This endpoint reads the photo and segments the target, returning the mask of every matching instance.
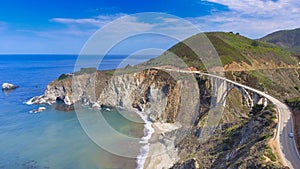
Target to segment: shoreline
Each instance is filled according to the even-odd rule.
[[[165,140],[164,133],[172,131],[177,129],[181,127],[181,126],[175,124],[167,123],[156,122],[152,124],[155,131],[149,141],[150,147],[149,154],[146,159],[145,164],[144,163],[145,168],[169,168],[180,158],[177,156],[177,152],[175,148],[174,142],[172,142],[172,140],[168,142],[170,144],[168,144],[164,142]]]
[[[135,111],[142,119],[145,122],[144,127],[144,135],[139,142],[139,143],[143,144],[140,149],[140,153],[136,158],[137,165],[136,169],[143,169],[144,167],[144,165],[150,151],[150,145],[149,140],[153,137],[151,136],[155,133],[155,129],[152,127],[152,123],[149,119],[148,121],[148,115],[144,113],[146,112]]]
[[[180,128],[181,126],[177,124],[157,122],[151,122],[148,118],[148,114],[142,111],[139,111],[135,109],[118,106],[114,107],[117,109],[119,108],[127,111],[136,113],[144,122],[144,135],[139,142],[141,146],[139,153],[135,159],[136,163],[136,169],[153,168],[168,168],[172,166],[179,158],[177,157],[177,153],[175,149],[174,141],[170,140],[164,136],[164,134]],[[32,105],[36,103],[32,102],[34,97],[27,100],[23,102],[23,104]]]
[[[144,169],[150,168],[148,169],[157,168],[169,168],[174,165],[175,162],[179,160],[179,158],[177,155],[177,150],[175,149],[174,140],[169,138],[165,137],[165,133],[181,128],[182,126],[177,124],[157,122],[151,122],[148,118],[148,114],[142,111],[138,111],[134,109],[129,110],[137,113],[142,119],[145,123],[144,127],[144,131],[145,135],[141,139],[140,143],[145,144],[141,146],[140,153],[136,159],[137,165],[136,169]]]

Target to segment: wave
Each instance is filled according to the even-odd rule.
[[[152,126],[152,122],[148,120],[147,115],[146,115],[143,113],[138,111],[137,113],[142,119],[145,123],[144,128],[144,135],[141,139],[140,143],[143,144],[144,144],[140,149],[140,153],[137,157],[137,169],[142,169],[144,168],[144,164],[147,157],[149,153],[150,147],[150,143],[148,142],[152,135],[155,131],[153,127]]]
[[[24,104],[30,105],[35,104],[31,101],[33,101],[34,97],[30,99],[29,100],[24,102]]]

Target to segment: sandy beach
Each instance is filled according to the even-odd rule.
[[[175,124],[168,123],[164,123],[156,122],[157,123],[152,123],[152,127],[153,127],[155,131],[152,135],[151,139],[149,140],[150,146],[150,150],[147,158],[144,165],[145,168],[154,169],[163,168],[167,168],[171,167],[174,163],[174,162],[178,160],[177,153],[175,149],[174,142],[174,141],[166,139],[163,135],[167,132],[180,128],[180,126]]]

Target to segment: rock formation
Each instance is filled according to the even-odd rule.
[[[145,112],[150,115],[152,121],[158,121],[175,122],[179,111],[183,112],[192,107],[185,106],[185,109],[179,109],[180,103],[181,105],[182,92],[187,93],[183,96],[187,98],[198,98],[199,92],[195,82],[193,92],[189,92],[182,88],[183,85],[191,85],[187,78],[185,81],[175,79],[175,78],[170,75],[159,70],[150,69],[145,71],[133,73],[111,76],[99,71],[91,74],[83,74],[77,75],[72,78],[68,78],[61,80],[56,80],[50,83],[47,87],[44,95],[35,97],[31,101],[36,104],[40,104],[45,103],[52,104],[58,101],[62,101],[65,105],[72,105],[75,103],[81,103],[96,108],[103,106],[115,107],[120,106],[128,110],[135,109]],[[197,102],[192,102],[184,104],[196,107]],[[185,119],[191,120],[192,116],[191,114],[190,117],[185,117]]]
[[[230,100],[226,106],[228,111],[224,115],[212,138],[201,144],[198,139],[200,133],[207,115],[212,97],[210,82],[204,77],[188,77],[179,73],[170,74],[161,70],[151,69],[138,72],[132,72],[118,73],[113,76],[102,71],[97,71],[93,73],[74,73],[73,77],[67,77],[63,79],[55,80],[48,85],[44,95],[36,97],[32,99],[32,103],[47,103],[51,104],[59,101],[67,105],[72,105],[76,103],[84,104],[94,108],[98,108],[102,106],[112,107],[119,106],[129,110],[137,110],[142,111],[147,114],[149,119],[153,122],[165,124],[180,124],[180,128],[167,132],[161,133],[158,137],[157,141],[169,148],[171,147],[173,157],[169,159],[177,159],[171,163],[167,163],[164,167],[172,167],[177,169],[192,168],[234,168],[240,166],[243,168],[267,166],[273,168],[280,168],[276,163],[276,157],[271,159],[272,162],[264,161],[262,157],[266,156],[268,160],[273,155],[271,150],[266,146],[268,141],[272,136],[276,127],[276,112],[263,110],[259,110],[251,115],[246,107],[243,103],[241,94],[237,91],[229,94]]]
[[[3,83],[2,86],[2,90],[6,91],[15,89],[19,87],[20,86],[17,86],[13,84],[7,83]]]

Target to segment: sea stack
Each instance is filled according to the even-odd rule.
[[[19,87],[20,86],[17,86],[13,84],[7,83],[3,83],[2,86],[2,90],[6,91],[15,89]]]

